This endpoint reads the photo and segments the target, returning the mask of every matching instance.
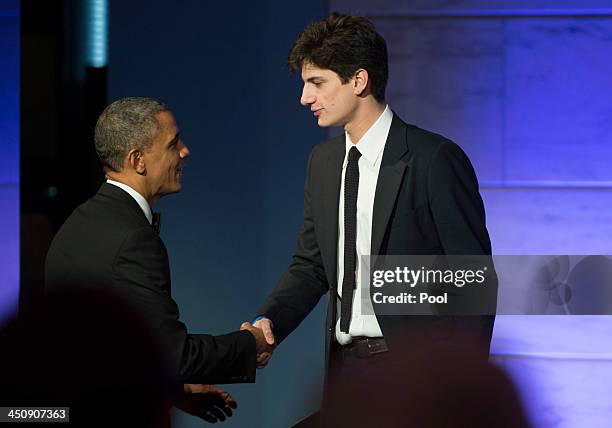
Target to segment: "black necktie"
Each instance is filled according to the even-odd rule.
[[[344,187],[344,270],[342,288],[340,330],[348,334],[352,310],[352,302],[355,285],[356,245],[357,213],[357,202],[359,179],[359,174],[358,161],[361,155],[358,149],[353,146],[350,150],[348,156],[348,162],[345,174]]]
[[[161,217],[160,213],[156,212],[157,213],[152,213],[152,226],[158,234],[160,233],[161,221]]]

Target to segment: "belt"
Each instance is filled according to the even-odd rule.
[[[353,337],[352,342],[342,347],[343,354],[353,356],[360,358],[368,358],[381,353],[388,352],[388,348],[386,342],[383,338],[357,337]]]

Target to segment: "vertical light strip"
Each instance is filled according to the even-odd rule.
[[[19,98],[20,74],[20,20],[19,1],[0,1],[0,81],[0,221],[0,324],[17,312],[19,299],[20,240],[19,160],[20,102]]]
[[[87,0],[86,5],[86,14],[87,18],[86,23],[87,44],[86,65],[98,68],[107,66],[108,52],[108,0]]]

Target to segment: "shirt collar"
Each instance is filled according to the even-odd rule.
[[[109,179],[107,179],[107,183],[114,185],[124,190],[133,197],[140,207],[145,215],[150,224],[152,224],[152,212],[150,207],[148,203],[144,197],[139,193],[129,186],[123,183]]]
[[[373,167],[379,162],[386,142],[393,118],[393,113],[387,104],[384,110],[377,120],[366,132],[355,146],[351,141],[349,135],[345,131],[345,140],[346,144],[345,151],[345,161],[345,166],[347,162],[347,154],[351,147],[356,146],[366,161]]]

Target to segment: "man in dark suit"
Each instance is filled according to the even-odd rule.
[[[475,173],[466,155],[456,144],[441,136],[405,123],[391,111],[384,101],[388,72],[386,43],[366,18],[333,14],[327,18],[312,24],[302,32],[293,45],[289,54],[289,64],[293,71],[300,71],[304,84],[300,102],[312,111],[320,127],[343,126],[344,134],[314,147],[309,157],[304,194],[304,220],[300,230],[292,263],[260,309],[254,325],[262,328],[270,344],[280,342],[292,332],[315,306],[322,296],[329,293],[326,330],[326,390],[344,379],[355,383],[356,376],[362,378],[370,366],[401,364],[402,358],[418,342],[455,339],[463,345],[471,344],[487,356],[493,325],[493,316],[449,317],[381,316],[367,313],[362,298],[361,275],[370,275],[360,263],[362,255],[491,255],[491,245],[485,225],[485,215]],[[328,406],[337,414],[341,398]]]
[[[105,170],[107,180],[100,188],[97,194],[76,209],[56,234],[47,255],[45,276],[46,290],[50,292],[65,287],[108,291],[123,299],[157,331],[166,348],[178,380],[185,385],[185,391],[200,394],[217,394],[218,390],[202,384],[245,382],[254,382],[258,355],[269,348],[260,330],[246,324],[242,330],[223,335],[189,334],[184,324],[180,321],[178,308],[171,296],[170,268],[166,248],[159,235],[158,223],[151,211],[160,197],[180,191],[183,166],[189,150],[180,137],[173,115],[163,103],[151,98],[126,98],[114,102],[105,109],[98,120],[95,131],[96,150]]]

